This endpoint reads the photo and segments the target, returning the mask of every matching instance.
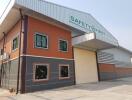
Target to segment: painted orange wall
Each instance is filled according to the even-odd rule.
[[[31,17],[29,17],[28,22],[28,37],[27,50],[27,54],[31,55],[40,56],[52,57],[65,58],[71,59],[73,58],[72,53],[71,36],[71,32],[58,27],[47,23],[33,18]],[[35,32],[40,32],[45,34],[48,35],[48,49],[46,49],[34,48],[34,36]],[[68,40],[68,52],[62,52],[58,50],[58,46],[59,48],[58,43],[59,39],[63,39]]]
[[[102,72],[113,72],[117,74],[132,74],[132,68],[130,67],[125,66],[123,67],[117,67],[113,64],[99,64],[99,71]]]
[[[132,74],[132,68],[120,68],[122,67],[118,68],[120,67],[116,68],[116,72],[119,74]]]
[[[114,64],[99,64],[99,71],[102,72],[115,72],[116,71],[115,66]]]
[[[17,58],[19,53],[19,49],[17,49],[14,51],[12,51],[12,42],[15,37],[19,35],[20,31],[20,21],[18,21],[7,34],[5,40],[5,48],[4,46],[5,50],[4,51],[10,55],[10,59],[12,59]],[[3,48],[3,38],[0,42],[0,48]]]

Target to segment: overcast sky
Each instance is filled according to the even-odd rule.
[[[117,38],[121,46],[126,47],[126,48],[131,50],[132,52],[132,0],[46,0],[49,1],[54,2],[54,3],[69,7],[75,9],[89,13],[94,17],[110,32]],[[9,2],[6,2],[10,0],[0,0],[0,14],[2,13],[4,6]]]

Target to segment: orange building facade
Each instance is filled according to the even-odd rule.
[[[18,21],[16,25],[8,32],[0,43],[1,48],[3,48],[2,46],[4,46],[4,53],[5,52],[10,55],[10,60],[6,60],[2,61],[3,67],[1,78],[1,86],[8,89],[12,89],[17,90],[17,88],[19,88],[21,93],[30,92],[34,91],[47,89],[64,86],[71,85],[75,84],[74,74],[74,66],[73,53],[71,41],[71,32],[54,25],[52,25],[43,21],[42,21],[28,16],[24,16],[22,20],[22,28],[21,25],[21,21]],[[47,44],[46,42],[47,47],[45,48],[40,47],[36,47],[35,42],[36,42],[35,35],[46,36]],[[67,50],[66,51],[60,50],[60,40],[65,41],[66,41]],[[44,76],[39,75],[40,71],[45,71],[46,75]],[[13,43],[17,45],[15,49],[13,49]],[[12,42],[17,38],[18,42]],[[21,35],[21,46],[20,44],[20,34]],[[21,61],[19,66],[19,57]],[[41,67],[45,67],[45,69],[41,69]],[[18,71],[20,75],[18,77]],[[36,78],[36,76],[38,72],[38,76]],[[18,79],[20,80],[18,83]],[[5,43],[4,41],[5,38]]]

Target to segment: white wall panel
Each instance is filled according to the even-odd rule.
[[[132,53],[128,52],[127,51],[120,48],[112,48],[110,49],[102,50],[98,52],[98,62],[100,63],[115,64],[118,68],[118,66],[121,67],[132,67],[131,58]]]

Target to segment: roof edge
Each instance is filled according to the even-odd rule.
[[[119,47],[117,48],[119,48],[130,53],[132,57],[132,51],[124,47],[119,45]]]
[[[0,26],[2,24],[9,12],[11,10],[15,3],[15,0],[10,0],[4,10],[2,14],[1,16],[0,14]]]

